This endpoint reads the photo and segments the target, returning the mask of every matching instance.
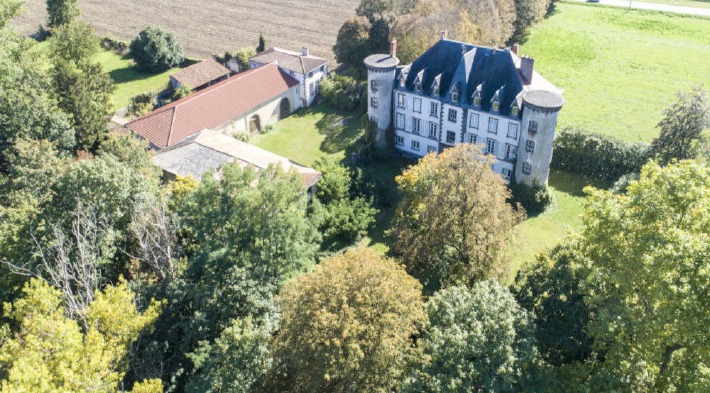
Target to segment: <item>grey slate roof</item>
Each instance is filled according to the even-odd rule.
[[[418,76],[422,77],[422,94],[431,96],[435,79],[439,84],[439,96],[445,101],[450,101],[452,89],[457,86],[459,94],[459,105],[473,105],[473,92],[481,85],[481,110],[490,111],[491,99],[499,91],[499,113],[507,116],[510,112],[511,104],[520,97],[520,93],[525,90],[530,83],[524,80],[519,73],[519,58],[506,49],[488,48],[446,39],[441,39],[414,61],[411,65],[398,68],[396,77],[399,81],[400,75],[405,75],[405,86],[407,90],[414,91],[415,80]],[[555,90],[557,89],[536,73],[533,80],[545,89]]]

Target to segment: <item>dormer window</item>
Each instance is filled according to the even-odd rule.
[[[459,95],[458,88],[456,87],[454,87],[451,93],[451,101],[457,103],[459,100]]]
[[[498,112],[499,110],[499,102],[497,101],[493,101],[492,106],[492,111],[494,112]]]
[[[405,87],[405,79],[406,78],[402,77],[400,79],[400,87]]]
[[[439,89],[438,85],[437,85],[433,87],[432,93],[434,96],[438,96],[439,94]]]
[[[480,106],[481,100],[479,96],[478,95],[474,97],[474,105],[476,106]]]
[[[417,79],[414,84],[414,90],[417,92],[421,92],[421,82]]]
[[[514,105],[511,109],[511,116],[518,116],[519,112],[519,107],[518,109],[517,105]]]

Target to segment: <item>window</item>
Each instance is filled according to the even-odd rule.
[[[480,96],[475,96],[474,99],[474,105],[476,106],[480,106],[480,100],[481,102]]]
[[[448,120],[452,122],[457,122],[457,111],[454,109],[449,109],[448,116]]]
[[[376,97],[371,97],[371,107],[373,108],[377,108],[378,106],[378,98]]]
[[[486,146],[486,150],[485,153],[495,155],[496,151],[496,143],[495,139],[488,138]]]
[[[430,116],[434,117],[438,117],[439,113],[438,107],[438,103],[432,102],[431,101],[430,108]]]
[[[370,123],[376,125],[377,123],[377,118],[375,117],[370,117],[370,120],[369,118]]]
[[[475,113],[471,113],[470,115],[469,126],[471,128],[478,129],[479,127],[479,114]]]
[[[428,146],[427,148],[427,152],[430,153],[436,152],[437,150],[435,146]]]
[[[530,163],[523,163],[522,170],[523,173],[530,176],[532,168]]]
[[[403,77],[401,78],[400,79],[400,85],[401,87],[405,87],[405,78]]]
[[[398,103],[397,107],[398,106],[400,108],[404,108],[406,107],[405,102],[405,98],[404,94],[401,94],[401,93],[397,95]]]
[[[514,160],[516,157],[516,153],[515,146],[514,146],[510,144],[506,144],[505,157],[506,160]]]
[[[417,79],[414,84],[414,90],[417,92],[421,92],[421,82]]]
[[[419,113],[421,113],[422,100],[419,98],[414,98],[413,101],[413,108],[414,112]]]
[[[513,106],[511,109],[511,116],[518,116],[519,112],[519,108],[517,106]]]
[[[530,120],[528,126],[528,132],[533,134],[537,133],[538,128],[538,124],[536,121],[532,120]]]
[[[498,101],[494,101],[492,104],[492,111],[494,112],[498,112],[499,110],[499,103]]]
[[[417,151],[419,150],[420,146],[419,142],[415,140],[412,140],[411,143],[411,149]]]
[[[509,138],[517,139],[518,129],[518,125],[513,123],[509,123],[508,127],[508,131],[507,136]]]
[[[435,96],[439,96],[439,89],[438,85],[433,87],[432,94]]]
[[[378,91],[378,81],[373,79],[370,84],[371,88],[372,91],[374,92]]]
[[[473,144],[477,143],[477,135],[475,134],[469,134],[468,138],[468,142]]]
[[[451,100],[456,103],[459,101],[459,95],[457,87],[454,87],[451,94]]]
[[[533,153],[535,148],[535,142],[531,140],[527,140],[529,141],[526,141],[526,152],[528,152]]]
[[[398,145],[404,145],[404,137],[400,136],[395,136],[395,144]]]
[[[429,127],[429,137],[433,139],[437,139],[438,129],[438,124],[436,123],[430,122]]]
[[[456,137],[456,133],[452,131],[447,131],[447,135],[446,139],[447,143],[452,144],[456,143],[455,142]]]
[[[412,132],[418,134],[419,134],[420,130],[420,119],[418,118],[413,117],[412,120]]]
[[[512,171],[509,169],[504,168],[501,172],[505,180],[510,180],[510,179],[512,175]]]
[[[396,128],[401,129],[405,129],[405,118],[404,114],[400,113],[397,113],[396,122]]]
[[[494,118],[490,117],[492,118],[489,118],[488,127],[488,132],[490,133],[497,134],[497,132],[498,120]]]

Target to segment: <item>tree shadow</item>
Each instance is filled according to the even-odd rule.
[[[585,187],[590,186],[601,189],[607,189],[612,185],[608,182],[600,181],[587,178],[581,175],[575,174],[553,169],[554,170],[550,170],[550,175],[548,181],[548,185],[552,187],[559,192],[565,193],[572,196],[581,197],[587,196],[583,191]]]
[[[321,144],[320,150],[330,154],[345,150],[347,158],[354,150],[358,141],[364,133],[364,129],[361,126],[357,112],[338,112],[330,108],[321,105],[318,109],[323,113],[323,117],[314,124],[321,135],[325,135],[325,138]]]

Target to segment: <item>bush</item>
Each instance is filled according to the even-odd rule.
[[[631,182],[640,180],[640,173],[634,172],[622,176],[614,183],[610,190],[612,192],[616,194],[625,194]]]
[[[136,68],[140,71],[149,71],[153,73],[157,73],[165,71],[182,63],[184,59],[184,50],[173,35],[157,27],[150,26],[139,33],[130,44],[130,51],[136,63]]]
[[[511,201],[514,206],[518,203],[524,207],[529,216],[537,215],[544,212],[554,201],[554,196],[547,186],[531,186],[521,183],[512,183],[510,186],[512,197]]]
[[[124,54],[128,48],[128,44],[124,41],[118,40],[108,36],[102,38],[100,44],[101,42],[101,47],[107,50],[110,50],[120,55]]]
[[[263,127],[259,130],[260,135],[261,134],[266,134],[270,133],[274,129],[273,125],[267,125]]]
[[[240,141],[248,143],[250,139],[250,135],[248,131],[244,130],[240,130],[231,135],[236,139]]]
[[[332,74],[330,76],[321,80],[320,85],[320,96],[324,103],[339,109],[350,111],[356,110],[361,107],[361,99],[364,92],[364,83],[358,81],[351,77],[342,75]]]
[[[554,153],[550,167],[573,173],[580,174],[592,179],[613,182],[628,173],[639,172],[650,156],[648,145],[642,144],[627,144],[621,141],[601,134],[589,133],[576,129],[567,128],[562,130],[554,143]]]
[[[129,106],[128,111],[129,114],[135,116],[141,116],[149,112],[154,109],[153,100],[153,93],[149,92],[141,93],[131,97]]]

